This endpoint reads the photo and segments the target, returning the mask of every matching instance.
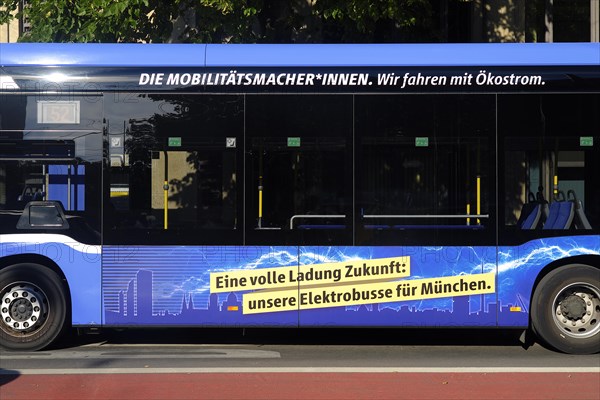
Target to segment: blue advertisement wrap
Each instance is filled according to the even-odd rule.
[[[65,276],[70,291],[72,322],[73,326],[99,326],[102,322],[101,291],[101,246],[82,244],[67,236],[58,234],[16,234],[14,235],[2,235],[0,242],[0,258],[24,254],[39,256],[53,261],[62,271]]]
[[[592,236],[581,236],[548,238],[531,241],[521,246],[509,247],[500,247],[498,253],[498,304],[515,304],[521,307],[525,313],[514,314],[498,313],[498,326],[528,326],[529,306],[535,279],[541,270],[546,266],[555,261],[580,256],[600,254],[600,236],[594,235]]]
[[[106,325],[149,326],[161,325],[180,326],[351,326],[527,326],[530,299],[535,278],[544,267],[555,260],[583,255],[600,254],[600,240],[597,235],[535,240],[518,247],[351,247],[187,246],[106,246],[103,252],[103,300]]]

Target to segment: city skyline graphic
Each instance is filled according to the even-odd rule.
[[[396,308],[390,306],[386,303],[365,304],[358,306],[342,306],[296,311],[281,311],[247,315],[243,315],[242,293],[211,293],[203,305],[195,299],[193,293],[182,294],[180,309],[174,312],[167,309],[157,310],[153,309],[153,270],[141,269],[137,273],[135,278],[130,280],[126,289],[118,293],[118,310],[106,311],[106,323],[111,324],[156,325],[212,325],[220,326],[225,323],[267,325],[295,325],[299,322],[306,325],[347,326],[375,325],[388,326],[408,325],[425,326],[429,321],[433,325],[449,324],[454,325],[495,326],[497,313],[502,313],[509,321],[512,315],[517,316],[514,320],[515,325],[519,323],[518,315],[524,313],[524,304],[520,305],[507,304],[499,307],[496,302],[485,303],[484,295],[451,296],[451,309],[443,309],[435,307],[428,309],[419,309],[415,306],[403,304]],[[475,297],[482,307],[472,311],[471,303]]]
[[[544,267],[556,260],[592,254],[600,254],[600,241],[596,235],[537,239],[519,246],[491,247],[487,246],[419,247],[254,246],[105,246],[103,250],[103,304],[105,324],[115,325],[262,326],[506,326],[525,327],[529,321],[529,305],[535,278]],[[243,314],[242,297],[246,292],[210,293],[210,274],[215,272],[246,271],[263,268],[298,266],[404,256],[410,257],[410,277],[402,280],[435,278],[495,272],[496,278],[496,293],[430,299],[301,310]]]

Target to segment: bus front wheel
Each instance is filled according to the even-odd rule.
[[[59,276],[53,270],[37,264],[22,263],[9,266],[0,271],[0,346],[10,350],[38,350],[47,346],[55,340],[64,329],[67,311],[65,296],[65,289]]]
[[[600,352],[600,269],[591,266],[579,264],[574,264],[561,267],[548,273],[540,282],[535,291],[532,299],[531,312],[532,327],[540,339],[550,346],[562,352],[574,354],[591,354]]]

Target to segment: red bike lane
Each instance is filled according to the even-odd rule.
[[[241,372],[139,373],[96,373],[54,374],[40,373],[19,375],[17,371],[0,371],[0,400],[44,399],[48,400],[93,399],[254,399],[266,400],[299,399],[345,400],[362,399],[458,399],[462,400],[479,399],[545,399],[568,399],[591,400],[600,399],[600,372],[409,372],[255,372]]]

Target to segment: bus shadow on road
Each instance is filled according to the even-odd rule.
[[[274,328],[210,328],[200,329],[194,328],[136,329],[121,330],[106,329],[92,334],[82,333],[65,338],[59,346],[69,347],[101,342],[109,344],[130,344],[177,345],[204,344],[211,345],[226,344],[271,345],[358,345],[385,346],[395,345],[410,346],[504,346],[529,348],[534,342],[534,338],[531,334],[523,335],[523,330],[493,329],[457,329],[408,328],[398,329],[392,328],[370,329],[348,328],[288,329]]]
[[[1,387],[17,379],[18,379],[21,374],[19,371],[0,368],[0,387]]]

